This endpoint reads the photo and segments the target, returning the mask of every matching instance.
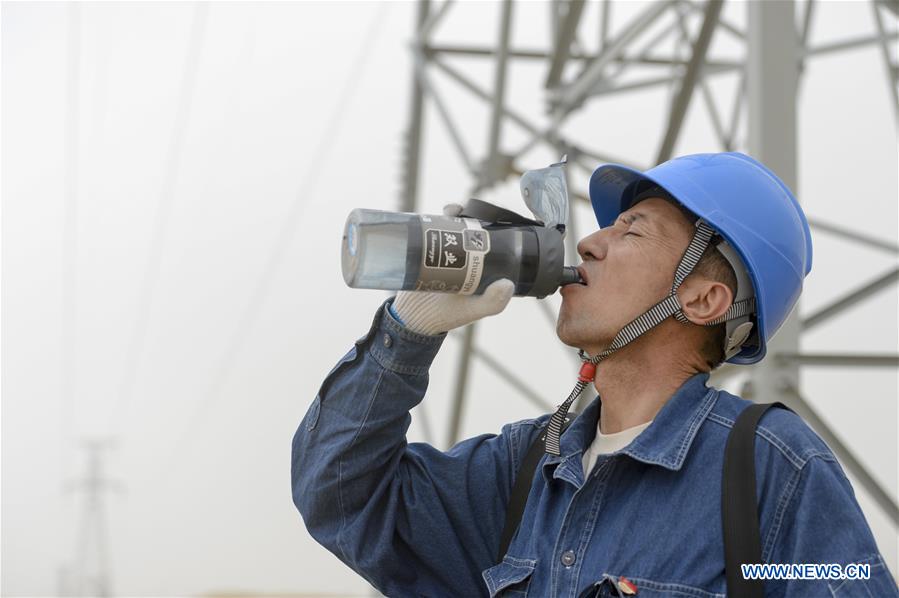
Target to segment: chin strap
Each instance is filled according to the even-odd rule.
[[[696,224],[696,230],[676,269],[672,288],[668,295],[622,328],[616,335],[607,349],[591,358],[583,350],[579,350],[579,356],[583,361],[578,377],[578,382],[568,397],[557,409],[551,418],[547,427],[546,444],[546,453],[559,457],[561,429],[571,405],[580,395],[586,386],[594,380],[597,364],[672,316],[682,323],[690,323],[682,311],[682,307],[677,296],[677,290],[696,266],[715,235],[714,230],[700,219]],[[754,296],[733,303],[721,317],[707,323],[706,326],[716,325],[729,320],[747,316],[754,312]]]

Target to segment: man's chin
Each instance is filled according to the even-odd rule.
[[[577,349],[582,349],[592,355],[597,351],[603,350],[611,344],[611,338],[607,339],[600,338],[586,333],[586,327],[579,327],[572,325],[571,321],[564,319],[561,313],[557,322],[556,331],[557,336],[562,343],[570,347]]]
[[[559,333],[557,329],[557,335],[560,340],[563,344],[573,348],[580,349],[577,342],[573,340],[571,340]]]
[[[580,349],[593,344],[586,338],[582,334],[578,334],[563,322],[560,320],[556,328],[556,332],[557,336],[562,343],[573,348]]]

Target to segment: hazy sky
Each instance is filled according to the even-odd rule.
[[[105,472],[122,487],[105,495],[113,588],[122,595],[182,595],[224,591],[365,594],[368,586],[309,537],[290,499],[290,438],[326,373],[366,329],[385,293],[347,289],[340,274],[339,243],[346,215],[355,207],[393,209],[397,206],[411,70],[408,48],[415,3],[112,3],[4,3],[2,7],[2,595],[56,595],[61,573],[75,571],[84,537],[84,494],[65,488],[88,471],[84,439],[109,439]],[[801,88],[799,196],[810,216],[897,244],[897,128],[879,46],[812,58]],[[895,369],[813,369],[803,373],[803,393],[895,497],[897,486],[897,385]],[[533,299],[514,299],[505,313],[480,325],[476,340],[554,405],[573,385],[574,351],[561,346]],[[586,146],[649,166],[666,122],[665,87],[592,101],[563,130]],[[800,310],[806,314],[896,265],[896,256],[816,233],[814,264]],[[896,285],[804,337],[809,352],[897,352]],[[427,104],[419,209],[433,213],[449,201],[464,201],[471,182],[433,108]],[[470,436],[540,412],[475,361],[463,434]],[[434,34],[440,42],[492,45],[497,37],[498,3],[463,3],[452,8]],[[814,45],[874,32],[872,12],[867,2],[819,2],[810,38]],[[489,110],[440,73],[432,73],[471,152],[480,159],[487,145]],[[451,335],[434,364],[425,409],[443,447],[459,341]],[[509,105],[542,123],[544,63],[514,63],[509,74]],[[546,48],[549,37],[548,5],[534,2],[515,6],[513,46]],[[700,96],[695,97],[676,154],[719,150]],[[858,485],[857,495],[893,573],[899,570],[895,530]],[[494,65],[483,59],[446,60],[489,90]],[[480,196],[523,212],[515,180]],[[737,79],[734,73],[714,77],[711,86],[728,112]],[[595,49],[599,9],[591,2],[582,20],[581,39]],[[716,57],[741,57],[740,43],[719,31],[712,47]],[[518,162],[525,168],[543,167],[559,156],[541,147]],[[614,3],[613,32],[646,5]],[[520,128],[505,125],[502,146],[511,151],[527,140]],[[742,27],[747,6],[733,1],[724,8],[724,18]],[[589,209],[577,206],[581,235],[596,227]],[[584,194],[589,172],[572,169],[572,187]],[[426,428],[417,412],[409,438],[420,441]],[[557,297],[545,299],[556,313]]]

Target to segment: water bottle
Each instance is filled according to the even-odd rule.
[[[562,169],[566,162],[564,155],[562,161],[546,168],[524,172],[520,182],[522,197],[537,219],[532,220],[484,201],[471,198],[458,217],[442,215],[424,215],[364,209],[353,210],[347,219],[344,231],[341,262],[344,280],[349,287],[372,289],[430,291],[465,294],[479,294],[494,281],[505,277],[515,282],[515,295],[541,298],[553,293],[562,285],[583,282],[576,268],[563,266],[565,229],[568,212],[568,198],[566,180]]]
[[[342,269],[345,282],[349,287],[370,289],[432,291],[465,294],[479,294],[496,279],[505,278],[515,282],[515,295],[542,297],[554,293],[561,285],[582,282],[575,267],[563,267],[564,247],[561,231],[518,217],[516,223],[505,221],[486,221],[466,215],[473,210],[470,202],[460,217],[390,212],[366,209],[353,210],[346,221],[342,251]]]

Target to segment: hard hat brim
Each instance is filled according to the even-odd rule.
[[[639,181],[646,181],[663,186],[642,172],[626,166],[617,164],[605,164],[598,167],[592,174],[589,184],[589,196],[599,227],[604,228],[612,224],[622,212],[628,209],[633,198],[633,193],[627,191],[634,188]]]

